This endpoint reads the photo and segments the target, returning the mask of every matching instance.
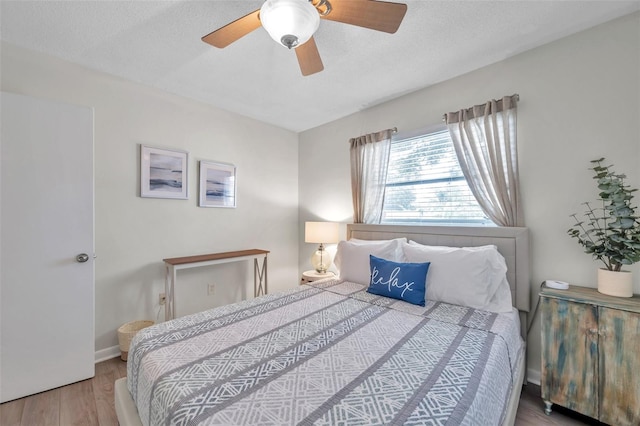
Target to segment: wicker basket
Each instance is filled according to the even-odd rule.
[[[154,321],[142,320],[127,323],[118,328],[117,332],[118,336],[119,345],[121,352],[121,358],[123,361],[127,361],[129,348],[132,339],[138,331],[139,331],[154,324]]]

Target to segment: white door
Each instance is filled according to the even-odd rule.
[[[89,378],[94,376],[94,224],[93,201],[93,109],[1,92],[1,124],[1,172],[0,325],[0,403]]]

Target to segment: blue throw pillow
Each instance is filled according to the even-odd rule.
[[[383,259],[370,255],[370,269],[371,273],[370,282],[367,292],[374,294],[402,300],[420,306],[425,306],[426,278],[430,263],[399,263]]]

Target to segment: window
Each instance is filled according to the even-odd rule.
[[[382,220],[382,224],[461,225],[493,225],[480,208],[465,179],[457,159],[452,141],[446,126],[442,125],[410,135],[396,135],[392,140]]]

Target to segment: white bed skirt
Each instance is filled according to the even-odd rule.
[[[142,426],[142,424],[137,409],[129,391],[128,392],[126,377],[115,380],[114,392],[115,396],[115,407],[116,413],[120,426]]]

